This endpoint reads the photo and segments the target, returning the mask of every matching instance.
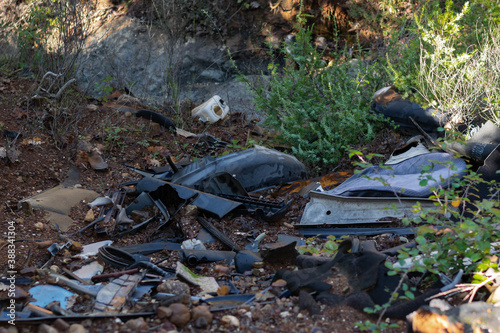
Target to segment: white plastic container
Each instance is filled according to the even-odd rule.
[[[217,95],[215,95],[209,99],[209,100],[195,108],[191,111],[192,117],[198,117],[201,121],[205,122],[214,123],[221,119],[225,117],[229,111],[229,106]]]

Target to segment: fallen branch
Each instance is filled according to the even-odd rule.
[[[63,75],[64,74],[56,74],[52,72],[48,71],[42,78],[39,85],[32,98],[34,99],[38,99],[49,98],[58,100],[61,96],[64,91],[68,86],[74,82],[76,82],[75,78],[71,79],[62,86],[56,94],[51,94],[50,91],[53,87],[54,83],[51,84],[48,89],[44,89],[43,87],[43,83],[44,81],[49,75],[54,77],[57,79]]]

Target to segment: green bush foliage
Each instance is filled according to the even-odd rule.
[[[312,29],[304,26],[300,19],[295,43],[288,43],[282,47],[287,57],[287,65],[283,70],[274,62],[270,65],[271,73],[266,83],[251,87],[257,110],[263,114],[267,125],[279,131],[281,139],[291,146],[292,153],[311,166],[323,166],[336,163],[348,147],[361,141],[373,139],[380,123],[378,118],[369,112],[372,94],[384,84],[383,67],[378,62],[356,61],[347,62],[337,55],[328,65],[322,58],[322,54],[317,51],[311,42]]]

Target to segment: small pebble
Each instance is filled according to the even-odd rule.
[[[241,326],[240,325],[239,319],[234,316],[230,315],[226,315],[222,317],[221,320],[223,323],[232,326],[237,327]]]
[[[70,327],[70,323],[69,325],[67,322],[60,318],[58,318],[55,322],[54,320],[53,326],[59,331],[63,332],[67,331]]]
[[[215,272],[222,274],[227,274],[230,270],[231,269],[227,266],[220,265],[216,265],[214,269]]]
[[[72,324],[69,328],[68,333],[85,333],[88,331],[80,324]]]
[[[84,222],[91,222],[95,220],[95,218],[94,211],[91,209],[89,209],[86,214],[85,219],[84,217]]]
[[[161,306],[163,307],[159,307],[157,311],[158,316],[160,319],[164,319],[168,318],[172,315],[173,311],[168,307]]]
[[[189,310],[184,304],[178,303],[174,303],[168,307],[172,310],[172,314],[169,319],[172,323],[179,327],[182,327],[188,323],[191,317]]]
[[[38,329],[38,333],[60,333],[55,328],[46,324],[41,324]]]
[[[259,269],[263,268],[264,266],[264,262],[258,261],[260,262],[255,262],[252,264],[254,268]]]
[[[287,283],[286,281],[282,279],[277,279],[279,280],[274,281],[272,284],[273,287],[282,288],[286,287]]]
[[[196,320],[197,319],[201,317],[204,317],[207,323],[210,324],[211,323],[213,319],[213,315],[210,311],[209,306],[203,305],[201,305],[194,308],[193,309],[191,313],[192,318]]]
[[[289,311],[285,311],[280,313],[280,317],[285,318],[286,318],[290,316],[290,312]]]
[[[190,290],[189,286],[185,283],[177,280],[167,280],[157,286],[157,291],[160,292],[178,295],[185,293],[186,294],[190,294]]]
[[[61,270],[60,269],[57,265],[51,265],[49,269],[53,272],[56,273],[57,273]]]
[[[139,332],[148,330],[149,328],[148,324],[145,321],[142,317],[138,317],[140,318],[128,320],[125,325],[126,327],[135,332]]]

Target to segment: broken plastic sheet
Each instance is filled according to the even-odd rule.
[[[213,214],[221,218],[230,212],[238,208],[243,208],[242,204],[213,195],[157,179],[149,177],[144,177],[137,185],[137,192],[149,192],[153,199],[162,201],[169,204],[169,207],[173,201],[178,203],[190,201],[190,204],[196,206],[200,209]]]
[[[278,185],[305,179],[307,179],[307,170],[305,166],[293,156],[271,149],[259,146],[255,146],[254,148],[245,150],[214,159],[209,155],[185,167],[173,175],[170,181],[173,183],[202,190],[203,182],[210,178],[214,173],[226,172],[234,176],[246,190],[250,192]]]
[[[452,182],[454,177],[461,178],[467,173],[466,164],[462,159],[456,158],[447,153],[430,153],[416,156],[388,167],[373,166],[367,168],[360,173],[353,176],[337,187],[324,193],[334,195],[356,197],[394,197],[396,192],[398,196],[422,198],[428,197],[432,194],[431,187],[439,188],[440,187],[447,188]],[[430,178],[423,187],[420,182],[423,179],[422,172],[425,167],[431,167]],[[430,175],[425,172],[425,176]]]
[[[21,207],[26,211],[30,211],[34,209],[46,211],[48,214],[46,218],[49,222],[57,226],[62,232],[67,232],[72,225],[74,221],[68,216],[72,207],[74,207],[82,201],[90,202],[100,195],[96,192],[80,188],[58,185],[55,187],[23,200],[20,203]]]

